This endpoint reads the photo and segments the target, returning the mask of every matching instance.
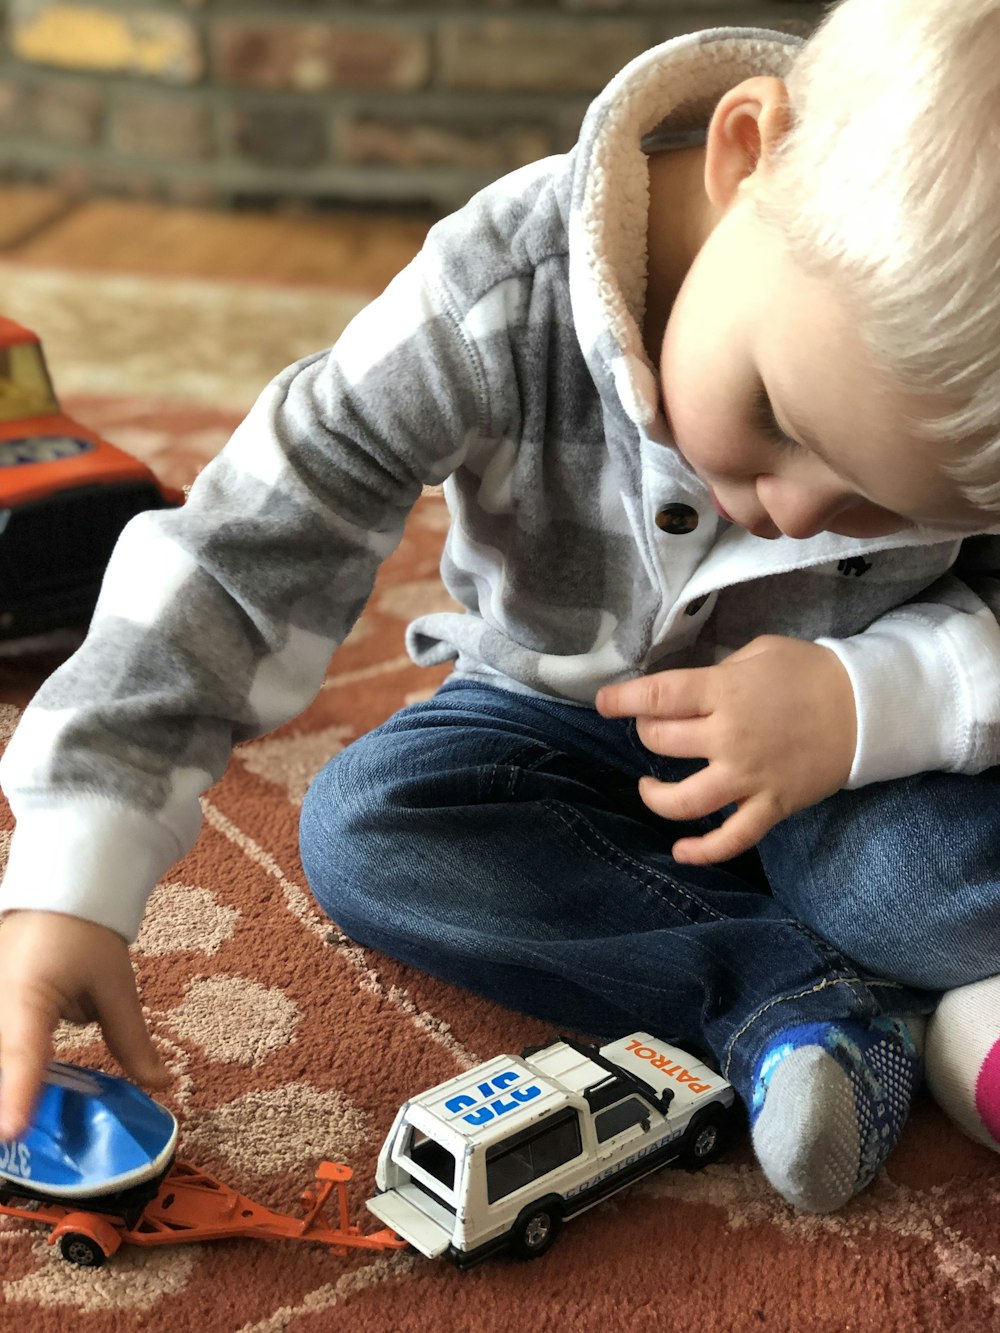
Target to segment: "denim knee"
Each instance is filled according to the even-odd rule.
[[[388,805],[376,763],[370,761],[370,752],[375,748],[367,735],[355,742],[333,758],[316,776],[308,788],[301,811],[299,828],[300,854],[308,886],[324,911],[335,920],[353,895],[351,891],[364,882],[371,891],[381,858],[373,854],[372,842],[378,835],[379,822],[375,811],[386,813]]]
[[[774,895],[799,919],[864,968],[910,986],[942,991],[1000,972],[1000,861],[995,813],[998,791],[992,774],[978,779],[945,774],[929,774],[841,793],[782,822],[761,841],[760,852]]]

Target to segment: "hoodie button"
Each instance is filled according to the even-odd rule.
[[[683,535],[691,532],[698,526],[699,520],[698,512],[689,505],[681,503],[671,503],[658,510],[655,516],[655,521],[658,528],[670,535]]]

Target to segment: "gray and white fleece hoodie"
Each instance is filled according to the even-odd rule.
[[[199,794],[222,773],[234,743],[263,733],[302,710],[318,690],[330,655],[350,630],[423,485],[444,482],[453,519],[442,564],[444,582],[465,611],[424,615],[409,628],[408,648],[419,663],[454,662],[457,673],[590,705],[601,683],[669,666],[711,663],[762,632],[822,640],[837,651],[854,682],[860,735],[850,785],[935,769],[975,772],[1000,761],[1000,597],[993,575],[997,541],[917,531],[867,541],[836,536],[764,541],[720,519],[704,486],[674,449],[642,340],[648,176],[643,138],[662,127],[681,132],[703,127],[718,96],[748,75],[786,73],[799,43],[775,32],[721,29],[665,43],[632,62],[592,105],[574,151],[516,171],[433,228],[420,255],[349,327],[334,348],[294,364],[271,383],[180,510],[141,515],[125,531],[111,562],[90,634],[81,649],[51,677],[23,716],[0,772],[17,819],[0,909],[43,908],[80,915],[134,938],[154,882],[194,843],[200,824]]]

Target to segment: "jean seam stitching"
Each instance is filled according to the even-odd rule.
[[[513,802],[516,779],[522,768],[514,762],[518,754],[523,752],[523,748],[510,758],[479,767],[478,774],[479,781],[478,790],[479,803],[484,804],[497,799]]]
[[[710,907],[676,881],[634,859],[599,832],[594,825],[577,812],[575,818],[585,826],[592,836],[614,855],[614,859],[598,847],[590,846],[556,802],[542,801],[541,805],[562,822],[579,844],[606,864],[619,871],[624,868],[638,882],[655,893],[674,910],[681,910],[658,887],[656,880],[662,881],[701,912],[720,921],[732,919]],[[629,871],[629,867],[642,873],[637,875]]]
[[[554,758],[562,756],[564,752],[557,749],[550,748],[541,755],[536,758],[533,762],[519,765],[520,769],[526,772],[535,772],[544,764]]]

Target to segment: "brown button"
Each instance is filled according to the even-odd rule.
[[[698,526],[699,520],[698,512],[689,505],[681,503],[673,503],[665,506],[658,511],[655,516],[656,525],[663,531],[671,535],[683,535],[691,532]]]
[[[685,609],[685,614],[689,616],[694,616],[698,614],[708,600],[707,594],[697,598],[687,605]]]

